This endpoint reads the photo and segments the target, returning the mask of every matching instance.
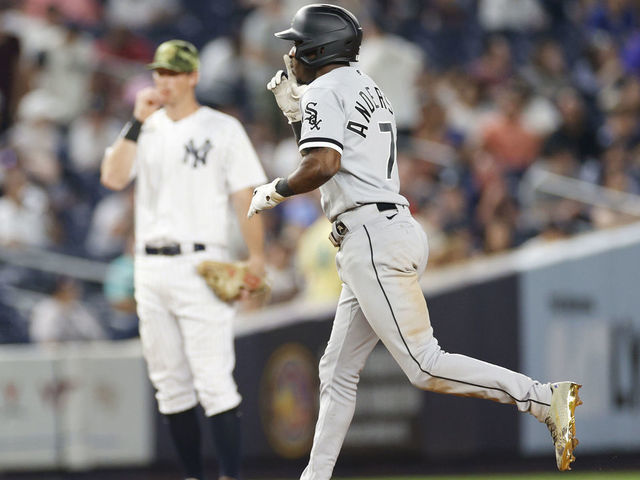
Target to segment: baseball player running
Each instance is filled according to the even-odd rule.
[[[235,309],[233,304],[219,300],[195,270],[202,260],[227,261],[229,256],[227,241],[227,210],[231,198],[249,253],[249,271],[258,276],[264,275],[263,232],[261,222],[248,221],[245,213],[250,204],[253,187],[267,180],[256,154],[241,124],[233,117],[198,104],[194,92],[198,79],[198,52],[191,43],[172,39],[157,48],[151,68],[155,86],[141,90],[137,95],[132,120],[105,154],[101,171],[101,183],[112,189],[122,189],[136,177],[135,214],[135,295],[140,323],[140,336],[150,378],[157,391],[156,396],[160,412],[166,416],[171,434],[186,475],[191,479],[204,479],[196,405],[202,404],[212,434],[220,468],[220,478],[238,478],[240,465],[239,406],[241,400],[232,373],[235,363],[232,325]]]
[[[409,213],[407,200],[399,194],[399,180],[396,159],[396,127],[392,105],[373,80],[350,62],[356,60],[362,36],[358,21],[350,12],[337,6],[316,4],[303,7],[294,16],[291,28],[275,34],[279,38],[292,41],[294,46],[284,58],[288,72],[278,71],[268,86],[297,134],[302,159],[297,169],[286,178],[278,178],[255,189],[248,216],[273,207],[290,196],[321,188],[323,211],[334,224],[330,240],[339,248],[335,262],[343,285],[329,341],[319,365],[320,386],[320,408],[309,462],[301,479],[329,479],[354,412],[359,374],[374,346],[381,340],[414,386],[425,390],[488,399],[516,406],[519,411],[530,413],[550,428],[555,448],[559,470],[569,470],[576,444],[574,408],[580,403],[577,384],[572,382],[540,383],[522,374],[468,357],[444,352],[434,336],[426,303],[418,280],[427,263],[428,247],[426,234]]]

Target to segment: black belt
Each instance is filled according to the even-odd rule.
[[[376,203],[376,205],[377,209],[381,212],[391,210],[397,210],[397,205],[393,203],[389,203],[381,202],[380,203]]]
[[[146,245],[145,248],[145,253],[151,255],[159,255],[172,256],[179,255],[182,253],[180,244],[172,244],[169,245],[157,247]],[[199,243],[193,243],[193,251],[201,251],[206,249],[206,245]]]
[[[393,203],[381,202],[375,203],[375,204],[379,212],[382,212],[392,210],[398,210],[398,205]],[[335,222],[338,234],[342,235],[346,234],[347,230],[348,230],[344,223],[340,221]]]

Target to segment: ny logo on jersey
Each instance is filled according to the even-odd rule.
[[[193,168],[197,168],[199,164],[206,165],[206,158],[209,151],[211,150],[212,146],[211,142],[207,139],[204,144],[200,148],[196,148],[192,139],[184,146],[185,150],[184,158],[182,163],[191,163]],[[191,162],[188,160],[192,159]]]
[[[310,130],[319,130],[319,126],[322,120],[318,119],[318,113],[314,106],[316,106],[318,102],[309,102],[305,107],[305,115],[304,120],[308,121],[310,126]]]

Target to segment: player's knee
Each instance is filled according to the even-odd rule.
[[[328,395],[334,398],[345,400],[355,397],[356,390],[359,379],[359,373],[348,369],[329,368],[321,369],[320,370],[320,391],[321,395]]]
[[[429,386],[432,381],[432,377],[429,375],[422,372],[416,372],[414,376],[413,374],[409,379],[412,385],[422,390],[430,390]]]
[[[423,390],[430,390],[434,389],[434,385],[437,381],[437,377],[433,377],[433,372],[437,370],[437,363],[442,351],[436,344],[428,356],[426,354],[421,362],[413,364],[404,370],[407,377],[412,385]]]

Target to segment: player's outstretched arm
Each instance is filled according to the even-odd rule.
[[[149,87],[141,90],[137,95],[132,119],[126,124],[117,140],[106,151],[101,164],[101,183],[106,187],[113,190],[123,190],[131,180],[131,173],[137,150],[137,141],[144,121],[161,106],[161,97],[155,88]]]
[[[249,252],[248,267],[250,272],[259,277],[263,277],[265,273],[264,266],[265,261],[264,254],[264,229],[262,219],[258,217],[254,219],[249,220],[246,214],[250,207],[253,189],[251,188],[246,188],[233,193],[231,198],[241,231]]]
[[[337,150],[326,147],[319,147],[304,150],[302,160],[297,169],[287,177],[286,182],[289,188],[288,194],[299,194],[308,192],[314,190],[324,184],[330,179],[339,171],[341,164],[341,155]],[[283,184],[277,188],[284,187]]]
[[[340,168],[341,160],[341,154],[333,149],[324,147],[310,148],[303,151],[303,158],[297,169],[285,179],[278,178],[267,184],[257,187],[254,191],[247,217],[250,218],[261,211],[272,208],[290,196],[311,191],[321,186],[336,174]]]

